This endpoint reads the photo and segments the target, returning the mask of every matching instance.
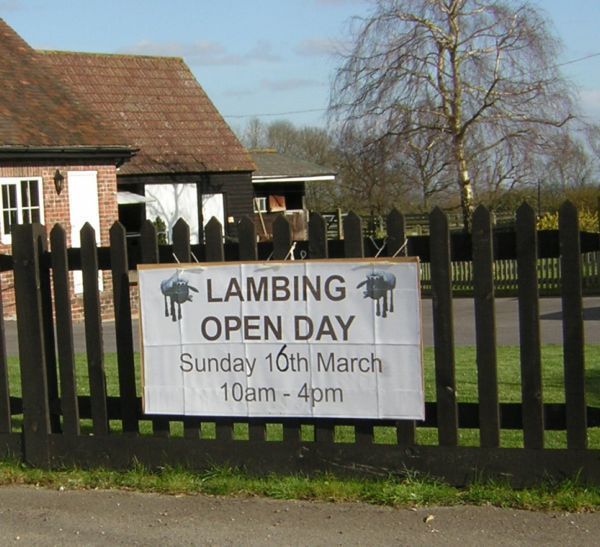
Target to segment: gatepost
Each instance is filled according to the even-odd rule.
[[[45,229],[38,223],[14,226],[12,237],[18,336],[23,408],[23,433],[24,461],[36,467],[48,468],[50,463],[49,451],[50,417],[48,395],[43,314],[43,307],[40,270],[41,256],[47,247]]]

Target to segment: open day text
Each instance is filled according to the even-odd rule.
[[[206,341],[231,341],[240,333],[244,341],[282,341],[284,337],[284,322],[288,322],[295,341],[348,341],[350,328],[355,318],[355,314],[344,317],[340,315],[323,315],[319,317],[313,317],[306,315],[296,315],[290,316],[272,315],[226,315],[222,317],[208,315],[200,321],[200,333]],[[212,278],[206,280],[207,303],[248,302],[302,302],[327,300],[333,302],[340,302],[346,298],[346,283],[343,276],[335,274],[327,276],[318,275],[311,277],[307,275],[285,276],[266,276],[248,277],[241,281],[235,277],[230,278],[223,293],[218,293]]]

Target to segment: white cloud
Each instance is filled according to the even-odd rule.
[[[600,122],[600,87],[595,89],[585,89],[580,91],[581,107],[584,115],[594,119],[590,121]]]
[[[252,89],[231,89],[224,92],[220,95],[224,97],[239,98],[245,98],[256,95],[257,91]]]
[[[21,0],[0,0],[0,11],[5,12],[11,12],[18,11],[24,9],[24,5]]]
[[[273,52],[273,48],[271,44],[265,41],[259,41],[254,48],[244,55],[244,59],[253,60],[261,62],[279,62],[282,60],[280,56],[274,53]]]
[[[309,38],[302,41],[296,46],[295,51],[298,55],[307,56],[329,56],[337,54],[343,49],[343,42],[332,38]]]
[[[121,49],[120,53],[128,53],[146,55],[156,55],[185,57],[189,62],[193,64],[197,63],[207,65],[234,65],[242,63],[242,57],[228,53],[224,47],[217,42],[207,41],[200,41],[192,43],[174,42],[157,42],[146,40]]]
[[[302,88],[317,87],[324,87],[326,84],[320,81],[311,79],[289,78],[290,79],[272,80],[265,79],[261,80],[260,84],[263,89],[277,92],[294,90]]]
[[[270,43],[262,41],[257,43],[255,47],[244,54],[232,53],[221,43],[213,41],[200,41],[191,43],[179,42],[157,42],[149,40],[145,40],[133,45],[122,48],[119,52],[146,55],[158,55],[183,57],[190,65],[241,65],[250,62],[278,62],[282,59],[272,52],[272,47]]]

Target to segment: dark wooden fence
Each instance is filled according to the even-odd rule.
[[[291,228],[283,216],[275,222],[273,242],[257,244],[255,226],[249,217],[238,224],[239,243],[223,245],[221,225],[213,218],[205,230],[206,245],[190,245],[188,225],[181,221],[175,226],[172,246],[158,246],[155,229],[151,223],[144,224],[137,256],[129,256],[124,229],[118,222],[110,231],[110,248],[98,248],[92,226],[82,228],[81,249],[67,249],[64,228],[55,225],[50,234],[52,251],[48,251],[45,230],[37,224],[14,228],[12,266],[14,270],[18,318],[20,386],[11,385],[4,341],[4,323],[0,323],[0,447],[34,466],[55,467],[64,465],[126,467],[138,462],[153,468],[167,465],[205,468],[218,464],[242,467],[254,472],[330,472],[368,476],[400,475],[416,471],[438,476],[458,485],[482,477],[500,477],[518,485],[576,476],[583,481],[600,484],[600,448],[588,446],[588,428],[600,428],[600,408],[586,406],[582,298],[582,246],[592,245],[579,231],[576,210],[569,202],[561,208],[559,233],[541,235],[536,232],[534,211],[526,204],[518,210],[516,233],[494,234],[488,210],[479,207],[474,217],[472,236],[449,233],[447,216],[438,208],[430,214],[430,235],[406,240],[404,216],[394,209],[387,218],[385,247],[363,238],[360,218],[351,213],[344,220],[344,240],[327,241],[324,218],[316,214],[310,216],[309,241],[296,243],[295,258],[355,257],[404,254],[418,256],[430,266],[433,311],[435,400],[427,400],[425,422],[317,419],[249,419],[146,416],[141,410],[130,301],[130,273],[138,263],[273,259],[286,259],[292,247]],[[495,258],[516,259],[518,275],[521,381],[521,403],[499,401],[496,356],[493,264]],[[546,403],[543,397],[537,260],[545,255],[559,258],[561,264],[564,346],[564,403]],[[451,263],[458,260],[472,260],[477,343],[476,354],[478,402],[457,402],[453,329]],[[118,393],[108,391],[102,329],[113,327],[102,323],[98,287],[98,270],[111,270],[117,351],[117,363]],[[83,270],[87,375],[90,387],[79,385],[74,350],[68,277],[69,270]],[[566,431],[566,448],[545,448],[545,433],[550,430]],[[501,447],[502,430],[522,431],[522,448]],[[472,428],[479,431],[478,446],[459,446],[459,431]],[[437,431],[436,442],[417,443],[417,431]],[[377,442],[380,427],[394,434],[385,444]]]
[[[474,290],[473,275],[473,265],[470,254],[470,238],[462,238],[462,216],[458,213],[447,215],[450,232],[452,233],[454,254],[463,254],[463,260],[452,259],[451,268],[451,277],[454,296],[471,296]],[[539,240],[540,254],[537,262],[538,276],[538,288],[540,296],[559,296],[561,283],[560,262],[557,250],[558,246],[558,230],[544,230]],[[587,233],[582,235],[582,286],[584,295],[600,295],[600,236],[596,233]],[[492,271],[496,294],[500,296],[518,296],[517,260],[513,250],[512,255],[503,252],[504,258],[495,257]],[[428,246],[429,218],[427,214],[413,213],[404,216],[405,222],[405,230],[412,248],[418,246],[417,254],[424,256],[423,246]],[[361,215],[363,235],[373,249],[379,248],[385,242],[386,226],[386,219],[378,215]],[[491,215],[496,239],[500,238],[508,242],[502,244],[504,249],[508,245],[514,249],[515,220],[514,215],[504,212]],[[323,213],[327,228],[327,237],[333,240],[343,235],[343,220],[347,214],[339,211]],[[431,275],[430,262],[422,262],[421,275],[421,283],[423,294],[428,295],[431,288]]]

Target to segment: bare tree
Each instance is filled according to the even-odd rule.
[[[483,157],[494,158],[493,151],[536,139],[541,131],[564,126],[572,117],[572,96],[556,65],[560,42],[551,34],[546,16],[529,4],[504,0],[375,0],[375,9],[369,18],[356,20],[354,45],[337,72],[332,89],[330,114],[347,125],[370,117],[379,130],[378,139],[433,134],[444,139],[447,144],[459,192],[465,227],[469,229],[474,200],[470,163]],[[505,162],[510,153],[505,151],[499,155]]]
[[[240,134],[240,139],[245,146],[250,149],[257,149],[265,146],[266,136],[265,138],[266,129],[263,123],[257,118],[251,118],[248,122],[241,135]]]
[[[341,205],[359,212],[370,212],[380,215],[385,214],[394,203],[406,209],[411,200],[413,187],[406,176],[397,147],[391,140],[375,140],[370,137],[368,127],[362,126],[359,131],[358,128],[348,129],[340,136],[338,144],[339,166],[339,176],[342,191],[340,197],[343,201]]]

